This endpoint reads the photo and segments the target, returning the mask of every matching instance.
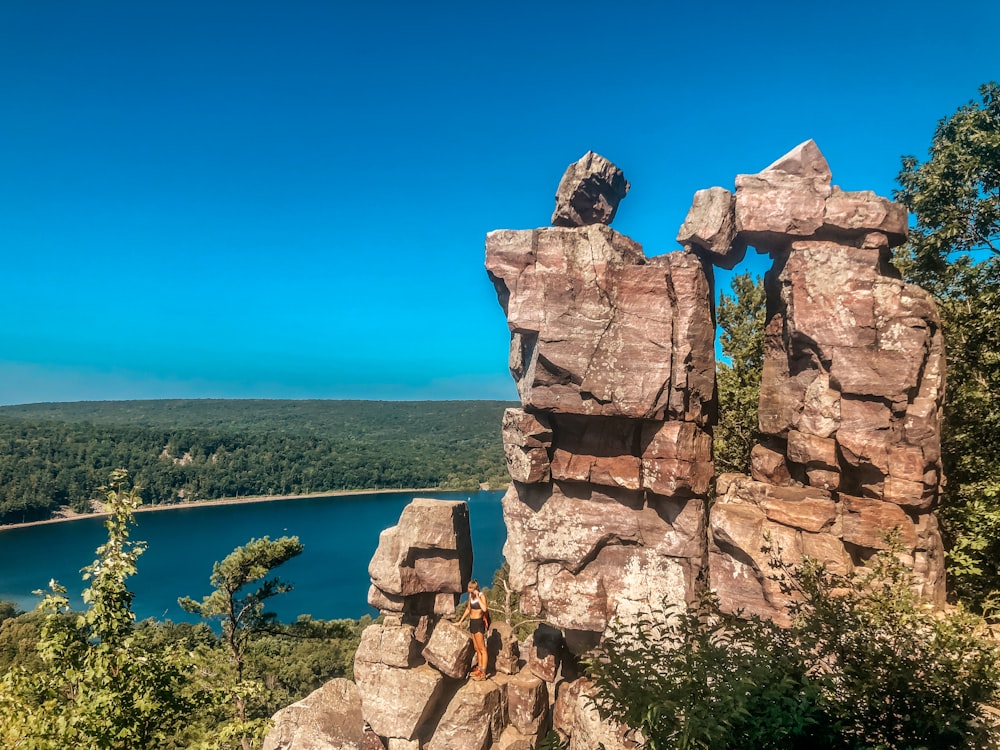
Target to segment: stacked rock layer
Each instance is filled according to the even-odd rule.
[[[765,279],[768,309],[759,414],[762,441],[752,452],[752,477],[720,477],[710,517],[710,582],[728,609],[759,613],[783,621],[788,601],[768,569],[772,554],[793,566],[808,556],[844,573],[897,538],[928,600],[944,603],[943,548],[933,510],[942,481],[939,430],[944,381],[944,352],[939,320],[930,294],[901,280],[890,262],[890,248],[906,240],[906,210],[868,191],[846,192],[831,184],[830,168],[813,141],[808,141],[758,174],[737,176],[735,196],[718,187],[698,194],[677,240],[730,268],[750,244],[775,260]]]
[[[271,750],[292,750],[308,737],[323,736],[332,740],[351,730],[355,738],[341,745],[316,743],[315,748],[384,748],[388,750],[526,750],[536,744],[557,722],[566,737],[573,733],[574,723],[592,721],[591,710],[578,697],[587,682],[574,672],[576,662],[565,660],[562,633],[545,625],[519,645],[510,626],[497,616],[488,634],[490,680],[479,682],[466,680],[475,652],[468,632],[454,624],[456,590],[465,590],[473,563],[466,503],[415,498],[403,511],[398,525],[384,532],[369,568],[372,581],[371,602],[380,609],[383,620],[364,629],[354,662],[356,686],[352,694],[344,692],[337,722],[311,709],[327,702],[326,693],[317,694],[276,716],[276,728],[271,734]],[[558,692],[563,692],[557,717],[554,712]]]
[[[626,183],[611,163],[589,154],[563,176],[551,229],[490,232],[486,244],[486,265],[508,319],[511,334],[510,366],[523,406],[506,412],[501,433],[513,483],[502,502],[509,537],[504,550],[512,585],[521,592],[521,610],[564,629],[571,644],[579,650],[593,644],[615,617],[626,617],[662,604],[664,598],[676,601],[692,596],[706,553],[705,507],[713,471],[709,425],[714,417],[714,325],[712,316],[710,268],[692,251],[647,258],[640,245],[606,226],[615,210],[582,211],[579,194],[614,195],[613,185]]]

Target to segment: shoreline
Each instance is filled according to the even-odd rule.
[[[360,489],[319,492],[285,495],[271,495],[240,497],[155,505],[143,505],[136,509],[134,513],[145,513],[216,506],[246,504],[326,497],[344,497],[369,494],[414,493],[426,492],[431,493],[452,491],[438,488],[393,488],[391,489]],[[110,514],[106,512],[78,513],[64,508],[60,511],[63,515],[43,520],[12,524],[0,524],[0,533],[9,530],[95,518],[105,518]]]

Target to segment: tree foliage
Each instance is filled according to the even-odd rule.
[[[769,621],[724,613],[710,594],[689,605],[657,611],[633,623],[616,625],[589,666],[599,690],[596,704],[601,715],[640,730],[650,750],[794,749],[825,750],[987,748],[997,737],[983,714],[982,704],[997,699],[1000,656],[981,619],[959,610],[946,613],[934,612],[914,594],[913,578],[894,550],[879,553],[868,566],[851,575],[835,575],[808,561],[799,570],[779,574],[801,597],[790,628],[781,628]]]
[[[732,296],[722,293],[717,311],[722,353],[728,361],[720,361],[717,368],[717,388],[719,404],[719,419],[714,431],[714,461],[718,472],[732,472],[749,473],[750,451],[758,441],[758,404],[764,352],[763,344],[766,315],[766,299],[763,282],[746,274],[734,276],[732,283]]]
[[[412,488],[477,489],[482,482],[502,487],[508,480],[498,427],[506,402],[493,401],[404,402],[334,401],[171,400],[161,401],[88,402],[0,407],[0,523],[17,523],[45,519],[62,506],[89,513],[92,488],[102,483],[114,466],[129,466],[149,503],[160,504],[257,495],[278,495],[358,489]]]
[[[981,102],[972,101],[938,123],[934,134],[927,162],[921,163],[913,156],[903,157],[903,167],[898,177],[901,187],[896,196],[916,217],[916,226],[911,234],[908,247],[912,262],[909,272],[915,282],[933,288],[950,275],[949,262],[956,254],[982,250],[1000,256],[1000,85],[992,82],[980,87]]]
[[[229,670],[220,671],[218,683],[229,692],[233,708],[232,720],[223,727],[224,736],[238,742],[244,750],[258,746],[269,726],[266,716],[255,715],[253,704],[262,702],[266,693],[264,683],[247,673],[247,659],[251,643],[262,633],[279,632],[276,614],[266,610],[267,600],[291,590],[291,585],[270,574],[274,569],[301,553],[303,548],[297,537],[282,537],[272,541],[266,536],[261,539],[252,539],[245,545],[237,548],[220,562],[215,563],[211,577],[213,592],[199,602],[187,597],[179,598],[179,603],[185,610],[199,615],[207,620],[221,621],[222,636],[227,652]]]
[[[941,315],[947,351],[947,393],[942,432],[942,452],[947,480],[941,514],[949,543],[949,571],[956,591],[965,601],[984,607],[1000,588],[1000,404],[1000,237],[1000,86],[991,82],[980,88],[981,102],[970,102],[937,125],[927,160],[922,163],[912,156],[904,157],[897,197],[912,212],[915,222],[908,242],[896,260],[906,278],[933,292]]]
[[[65,588],[54,581],[39,610],[47,614],[40,628],[37,669],[15,668],[6,673],[0,686],[0,736],[7,747],[58,748],[81,747],[112,750],[172,747],[173,740],[189,726],[191,712],[202,704],[202,697],[186,688],[190,682],[187,655],[178,649],[151,650],[143,639],[136,637],[127,580],[134,573],[143,545],[129,540],[129,527],[141,500],[135,488],[130,488],[125,470],[112,471],[110,486],[104,488],[104,498],[110,513],[106,525],[109,540],[97,550],[98,558],[82,572],[89,585],[84,592],[85,612],[70,615]]]

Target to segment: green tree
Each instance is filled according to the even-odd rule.
[[[135,635],[132,596],[125,583],[136,570],[136,562],[144,547],[128,538],[134,512],[141,502],[137,488],[129,488],[128,472],[116,469],[103,493],[108,511],[108,541],[97,550],[98,558],[82,572],[89,585],[83,595],[86,611],[71,616],[65,589],[53,580],[50,592],[38,607],[46,614],[37,646],[41,662],[39,669],[11,668],[0,685],[0,737],[8,747],[53,748],[86,748],[123,750],[172,747],[177,735],[190,723],[189,714],[200,705],[200,696],[185,689],[189,685],[187,656],[180,650],[151,650]]]
[[[297,537],[282,537],[272,541],[266,536],[261,539],[251,539],[247,544],[237,548],[220,562],[215,563],[210,581],[215,590],[200,602],[188,597],[178,599],[181,607],[206,619],[220,621],[223,641],[226,648],[230,673],[221,675],[232,700],[233,718],[220,731],[224,746],[227,741],[237,742],[245,750],[258,746],[269,726],[268,717],[256,715],[252,708],[253,703],[263,703],[265,687],[261,680],[248,674],[247,663],[250,646],[261,634],[281,632],[275,613],[266,611],[265,604],[273,597],[291,590],[291,586],[276,577],[268,577],[275,568],[300,554],[303,548]]]
[[[719,362],[717,368],[717,388],[719,404],[719,419],[714,431],[714,457],[717,473],[732,472],[749,473],[750,451],[758,441],[758,418],[757,413],[764,352],[763,344],[766,315],[766,299],[763,282],[746,274],[734,276],[732,283],[732,296],[722,293],[717,311],[722,353],[729,360]]]
[[[907,279],[921,285],[935,296],[942,321],[947,353],[947,394],[942,431],[942,454],[948,482],[940,515],[949,541],[949,572],[957,595],[976,606],[987,606],[1000,590],[1000,449],[1000,275],[1000,87],[994,82],[980,87],[981,102],[972,101],[938,123],[926,162],[921,163],[913,156],[904,157],[896,197],[911,211],[916,222],[896,261]]]

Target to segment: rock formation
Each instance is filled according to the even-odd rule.
[[[944,352],[939,320],[930,294],[901,280],[890,262],[890,248],[906,240],[906,210],[870,192],[846,192],[832,185],[830,169],[813,141],[808,141],[758,174],[736,177],[733,247],[751,245],[770,254],[775,264],[766,277],[768,312],[759,417],[763,441],[752,453],[752,477],[720,477],[711,516],[710,582],[729,609],[758,612],[782,621],[787,601],[769,575],[765,538],[786,563],[795,565],[808,555],[843,573],[886,545],[886,534],[894,530],[928,600],[944,603],[943,549],[933,509],[942,479],[939,432],[944,373]]]
[[[364,631],[355,661],[356,694],[337,684],[278,714],[269,749],[527,750],[552,727],[576,750],[624,750],[642,743],[627,727],[603,725],[587,700],[594,686],[580,673],[578,656],[601,640],[611,622],[693,597],[706,579],[726,609],[786,620],[789,595],[773,580],[772,555],[793,566],[808,556],[846,573],[895,538],[929,601],[943,601],[943,551],[934,511],[943,479],[938,439],[945,367],[940,325],[930,295],[901,281],[889,261],[889,249],[906,239],[904,209],[870,192],[846,192],[831,184],[830,166],[810,140],[756,174],[736,176],[735,192],[719,187],[698,191],[677,237],[684,250],[648,258],[639,244],[607,226],[630,186],[616,165],[591,152],[568,168],[559,187],[551,228],[491,231],[486,240],[486,264],[511,332],[509,365],[522,405],[505,413],[500,431],[512,483],[502,502],[508,537],[504,551],[524,613],[546,621],[523,643],[502,622],[488,635],[494,677],[481,683],[464,680],[473,656],[469,636],[449,620],[473,567],[467,508],[463,503],[414,499],[396,526],[383,532],[371,564],[369,601],[385,618]],[[766,280],[768,307],[759,419],[762,441],[752,452],[752,476],[728,474],[713,478],[711,431],[716,418],[712,265],[732,269],[751,246],[774,259]],[[337,721],[312,715],[315,704],[342,715]]]
[[[355,657],[354,669],[361,715],[387,750],[485,750],[496,747],[512,748],[522,741],[531,746],[550,728],[550,705],[546,684],[533,673],[528,659],[520,659],[509,625],[500,622],[488,636],[494,673],[489,682],[466,681],[474,655],[469,633],[452,622],[458,591],[465,591],[473,565],[467,506],[461,502],[415,499],[403,511],[398,525],[383,532],[369,569],[373,584],[369,600],[380,608],[384,620],[365,629]],[[525,650],[538,649],[531,644],[525,644]]]
[[[509,536],[505,549],[513,586],[521,592],[523,611],[565,629],[574,648],[582,650],[595,643],[612,619],[659,605],[665,597],[678,602],[692,595],[706,552],[705,509],[712,474],[710,424],[714,416],[714,327],[711,308],[711,276],[695,253],[688,251],[647,259],[639,244],[601,224],[577,222],[582,225],[490,233],[486,241],[486,264],[511,330],[510,366],[523,406],[506,412],[503,425],[503,442],[513,483],[502,503]],[[589,154],[568,170],[557,197],[557,216],[569,175],[586,184],[579,174],[583,164],[600,163],[599,177],[617,172],[607,160]]]
[[[262,750],[367,750],[376,748],[377,738],[366,736],[359,692],[355,684],[345,679],[333,679],[304,699],[281,710],[274,717],[274,726],[265,740]]]

